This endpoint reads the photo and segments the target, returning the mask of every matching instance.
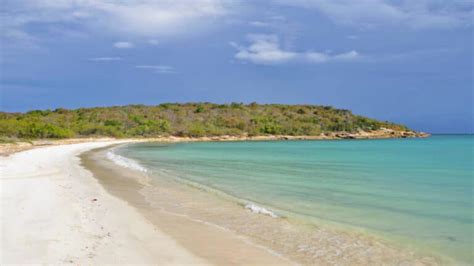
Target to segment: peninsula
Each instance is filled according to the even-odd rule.
[[[4,140],[19,140],[81,138],[90,137],[137,138],[173,137],[188,140],[222,140],[303,139],[392,138],[425,137],[429,134],[412,131],[405,126],[389,122],[384,122],[354,114],[350,110],[338,109],[328,106],[303,105],[263,104],[252,103],[248,104],[236,103],[224,104],[202,103],[166,103],[155,106],[135,105],[89,108],[83,108],[71,110],[60,108],[53,110],[36,110],[23,113],[0,112],[0,137]]]

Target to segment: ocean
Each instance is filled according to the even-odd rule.
[[[247,203],[249,210],[275,216],[318,224],[325,224],[378,236],[408,248],[439,255],[457,263],[473,264],[473,221],[474,135],[436,135],[429,138],[421,139],[288,141],[204,142],[174,143],[143,143],[127,145],[116,148],[114,152],[121,160],[122,165],[135,165],[135,170],[145,171],[155,179],[170,177],[200,185]]]

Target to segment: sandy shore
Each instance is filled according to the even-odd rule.
[[[87,150],[106,146],[120,141],[98,142],[45,147],[21,152],[0,159],[1,179],[1,241],[0,264],[11,264],[39,263],[44,264],[82,264],[95,265],[124,263],[169,264],[208,264],[208,262],[189,252],[145,219],[131,206],[107,193],[94,178],[91,173],[83,168],[77,155]]]
[[[349,139],[376,139],[399,138],[424,138],[431,135],[423,132],[405,131],[398,131],[383,128],[367,132],[361,131],[356,133],[338,132],[325,133],[318,135],[308,136],[272,135],[250,136],[245,135],[239,136],[221,135],[223,136],[195,137],[167,136],[162,136],[146,138],[133,138],[121,139],[121,141],[142,141],[173,142],[215,141],[255,141],[278,140],[326,140]],[[111,141],[116,139],[108,137],[91,137],[89,138],[52,139],[40,139],[28,141],[17,140],[10,143],[0,143],[0,156],[7,156],[16,152],[32,149],[39,147],[46,146],[91,142]]]
[[[217,201],[208,193],[199,193],[184,186],[151,185],[146,175],[118,166],[107,159],[104,155],[108,146],[133,140],[96,140],[92,142],[39,147],[0,158],[1,182],[1,243],[0,264],[40,263],[45,264],[121,264],[200,265],[206,264],[227,265],[288,265],[293,263],[328,265],[340,264],[363,265],[437,265],[439,261],[402,251],[370,238],[317,228],[301,231],[286,219],[275,219],[269,216],[254,214],[230,201]]]
[[[335,227],[325,223],[309,224],[304,220],[253,213],[245,207],[245,203],[234,197],[190,183],[178,181],[174,178],[163,173],[147,173],[120,166],[110,160],[108,155],[109,149],[99,149],[84,153],[80,156],[85,167],[90,170],[108,192],[126,201],[137,209],[142,215],[188,250],[214,264],[220,265],[277,264],[328,265],[436,265],[443,264],[438,259],[425,254],[403,248],[394,243],[389,243],[376,236],[362,232]],[[267,253],[273,254],[282,260],[276,260]]]
[[[106,155],[109,149],[95,149],[80,156],[85,167],[90,170],[108,192],[117,197],[127,201],[130,205],[134,207],[147,219],[158,228],[167,234],[192,253],[215,265],[290,265],[296,264],[264,245],[259,245],[244,235],[204,219],[187,215],[176,210],[181,208],[182,202],[178,191],[170,191],[167,187],[159,185],[157,187],[150,185],[152,181],[146,173],[122,167],[109,160]],[[160,195],[168,195],[171,197],[157,199],[150,197],[146,190],[154,188],[158,189]],[[199,194],[189,193],[187,202],[199,204]],[[199,211],[206,212],[213,208],[219,208],[219,205],[207,206],[196,206]],[[186,186],[178,186],[186,190]],[[239,211],[243,210],[239,206]]]

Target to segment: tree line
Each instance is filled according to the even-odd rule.
[[[261,104],[253,103],[249,104],[237,103],[224,104],[202,103],[165,103],[156,106],[134,105],[90,108],[81,108],[72,110],[61,108],[53,110],[35,110],[24,113],[0,112],[0,136],[4,138],[34,139],[43,138],[67,138],[76,137],[107,136],[120,138],[131,137],[183,136],[196,137],[229,135],[240,136],[275,135],[312,136],[330,132],[348,132],[353,133],[360,130],[367,131],[376,130],[382,127],[397,130],[407,130],[406,126],[376,120],[353,114],[350,110],[338,109],[328,106],[305,105]]]

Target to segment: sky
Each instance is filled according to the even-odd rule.
[[[244,102],[329,105],[350,110],[357,114],[404,124],[414,129],[434,133],[474,133],[473,82],[473,34],[474,2],[470,0],[268,0],[254,1],[232,0],[121,0],[2,0],[0,7],[0,111],[21,112],[36,109],[72,108],[134,104],[153,105],[168,102],[213,102],[217,103]]]

